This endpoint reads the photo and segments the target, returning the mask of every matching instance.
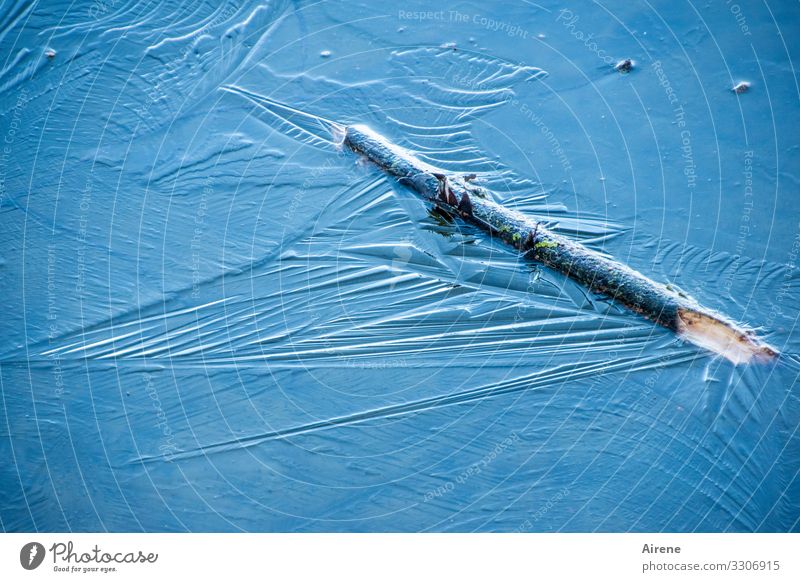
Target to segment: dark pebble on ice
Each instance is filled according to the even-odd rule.
[[[745,81],[741,81],[734,86],[731,90],[736,94],[742,94],[748,92],[750,88],[750,83]]]

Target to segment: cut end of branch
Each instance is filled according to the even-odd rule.
[[[771,361],[778,357],[779,352],[770,346],[760,341],[752,332],[743,330],[731,323],[702,312],[681,308],[678,312],[677,331],[680,337],[698,346],[716,353],[724,357],[736,365]]]

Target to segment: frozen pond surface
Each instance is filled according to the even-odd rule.
[[[0,326],[0,526],[5,530],[224,531],[783,531],[800,529],[799,340],[800,167],[797,9],[786,1],[757,5],[621,2],[563,10],[561,3],[466,2],[428,13],[430,2],[406,2],[400,11],[371,2],[141,2],[101,0],[81,5],[10,0],[2,5],[0,44],[2,291],[6,307]],[[481,232],[431,214],[413,194],[368,165],[326,146],[222,86],[229,86],[346,123],[365,123],[438,166],[473,173],[504,203],[551,222],[556,228],[756,328],[785,355],[773,366],[734,367],[487,240]],[[625,57],[635,61],[628,75],[613,69]],[[730,91],[741,80],[752,84],[746,93]]]

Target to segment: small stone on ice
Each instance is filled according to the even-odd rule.
[[[625,59],[615,64],[615,68],[617,71],[626,73],[631,71],[634,66],[632,59]]]
[[[741,94],[749,91],[750,87],[750,83],[746,81],[741,81],[735,85],[732,89],[733,92],[737,94]]]
[[[323,58],[327,58],[331,56],[332,52],[329,50],[324,50],[320,52],[320,56]]]
[[[47,58],[51,59],[55,57],[56,55],[56,51],[50,48],[48,48],[44,53]]]

